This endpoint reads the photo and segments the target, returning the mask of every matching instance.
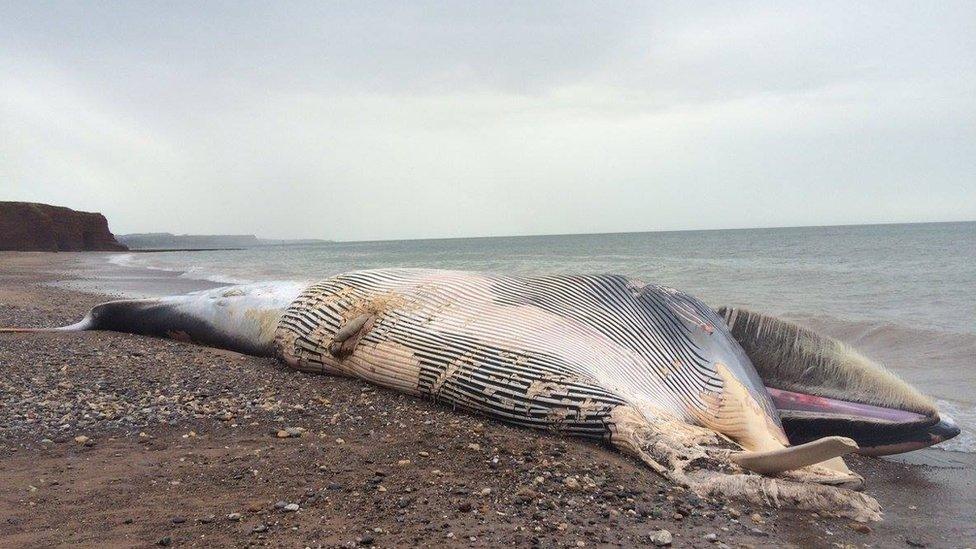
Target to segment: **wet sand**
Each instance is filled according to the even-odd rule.
[[[420,545],[585,547],[650,545],[650,534],[663,528],[673,534],[673,547],[699,547],[711,544],[735,547],[795,546],[804,547],[976,547],[976,477],[972,455],[930,451],[907,455],[908,463],[862,458],[849,460],[884,507],[885,521],[864,527],[807,513],[748,507],[736,502],[702,500],[671,486],[640,464],[604,446],[506,426],[358,382],[294,372],[270,360],[123,334],[89,332],[70,334],[0,334],[0,546],[145,546],[159,543],[177,546],[381,546]],[[73,323],[104,297],[76,290],[132,295],[189,291],[209,284],[164,273],[98,266],[97,255],[0,253],[0,325],[37,327]]]

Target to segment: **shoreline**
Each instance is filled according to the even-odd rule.
[[[88,294],[117,298],[143,298],[182,294],[224,286],[232,284],[200,278],[184,277],[185,271],[122,264],[111,261],[112,257],[129,253],[110,253],[86,254],[73,262],[69,259],[65,270],[53,273],[57,275],[48,284],[57,287]]]
[[[974,463],[972,455],[944,468],[854,457],[850,466],[867,478],[867,492],[881,501],[886,519],[860,534],[848,521],[766,508],[746,509],[736,502],[703,502],[664,482],[638,463],[597,444],[505,426],[355,381],[295,372],[266,359],[123,334],[91,332],[66,335],[0,334],[0,425],[0,472],[7,481],[0,489],[0,514],[15,520],[0,524],[0,542],[10,545],[76,543],[115,545],[151,544],[170,536],[172,543],[338,546],[361,543],[368,538],[381,547],[400,544],[529,545],[535,537],[544,545],[647,545],[647,535],[660,527],[674,533],[674,546],[703,546],[709,533],[731,547],[780,545],[905,547],[908,541],[933,547],[976,546]],[[0,325],[52,326],[73,322],[104,296],[155,289],[174,294],[173,285],[208,284],[208,280],[178,279],[180,273],[114,266],[129,272],[93,269],[89,254],[20,254],[0,252]],[[580,472],[603,481],[592,491],[577,491],[563,480]],[[301,510],[290,514],[274,507],[279,500],[299,502]],[[277,438],[286,426],[306,429],[297,437]],[[80,294],[69,282],[105,292]],[[225,518],[235,511],[245,517],[239,522]],[[86,279],[63,281],[74,271]]]

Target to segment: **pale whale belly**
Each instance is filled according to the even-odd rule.
[[[726,382],[720,369],[732,369],[775,430],[779,430],[776,412],[747,358],[712,311],[697,299],[670,289],[613,275],[518,277],[447,271],[397,269],[346,273],[319,283],[304,291],[283,314],[276,335],[277,353],[288,363],[303,370],[358,377],[383,386],[473,410],[507,422],[587,437],[611,439],[615,431],[614,409],[624,406],[646,416],[664,416],[736,435],[736,419],[718,414]],[[361,325],[347,354],[330,350],[336,335],[357,318]]]

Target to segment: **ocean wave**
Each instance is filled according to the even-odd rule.
[[[118,254],[112,255],[108,257],[108,262],[114,265],[125,267],[135,267],[134,263],[136,254],[130,253],[124,254]]]
[[[178,276],[185,278],[199,280],[204,280],[224,284],[231,284],[235,285],[242,284],[252,284],[258,282],[257,280],[230,276],[226,274],[213,271],[207,268],[201,267],[189,267]]]
[[[109,263],[121,267],[137,269],[146,269],[165,272],[176,273],[178,277],[193,280],[200,280],[224,284],[250,284],[256,282],[255,280],[241,277],[232,276],[207,267],[197,266],[178,266],[168,265],[164,266],[149,259],[146,254],[127,253],[129,254],[116,254],[108,257]]]
[[[957,388],[960,394],[948,396],[959,401],[976,403],[968,390],[972,366],[976,353],[976,333],[940,330],[927,327],[911,327],[885,320],[867,321],[850,321],[822,314],[790,314],[785,316],[820,333],[842,340],[867,355],[878,360],[891,369],[923,382],[930,377],[935,381],[966,380]],[[939,376],[931,376],[936,371]]]

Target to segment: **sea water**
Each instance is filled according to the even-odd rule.
[[[349,270],[388,267],[422,267],[527,274],[578,273],[617,273],[675,287],[698,296],[713,307],[733,304],[791,319],[848,342],[935,398],[942,411],[955,417],[965,432],[942,447],[976,453],[976,222],[949,223],[603,234],[327,243],[263,247],[222,251],[135,253],[112,256],[113,263],[179,272],[182,277],[233,283],[280,279],[311,281]]]

